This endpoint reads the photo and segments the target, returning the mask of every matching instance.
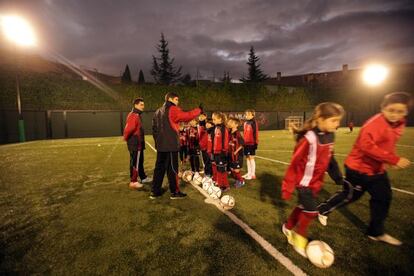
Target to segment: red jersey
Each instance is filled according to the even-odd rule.
[[[207,152],[208,154],[212,154],[213,150],[213,145],[214,133],[215,127],[210,127],[212,128],[207,129]]]
[[[179,131],[180,146],[187,146],[187,139],[188,141],[187,132],[185,129]]]
[[[127,142],[128,146],[138,151],[142,149],[144,145],[143,144],[144,140],[143,136],[143,132],[141,119],[139,113],[135,108],[134,111],[130,112],[127,117],[123,135],[124,140]]]
[[[396,155],[395,146],[398,140],[402,134],[405,126],[405,120],[394,124],[391,123],[386,120],[382,113],[370,118],[362,127],[355,143],[350,153],[345,161],[345,165],[351,169],[367,175],[381,174],[385,172],[385,163],[396,165],[400,158]]]
[[[204,151],[208,150],[207,149],[208,139],[208,135],[207,130],[205,124],[205,122],[200,121],[200,125],[198,127],[198,133],[200,149]]]
[[[243,150],[242,149],[237,152],[237,154],[234,154],[234,153],[239,147],[244,145],[244,141],[242,136],[239,131],[235,131],[235,132],[230,133],[229,146],[229,154],[231,158],[232,161],[237,161],[240,155],[243,154]]]
[[[189,126],[187,130],[188,144],[188,148],[191,149],[198,149],[199,145],[198,134],[197,127],[195,127]]]
[[[317,128],[307,131],[304,137],[300,139],[295,147],[293,157],[282,182],[282,198],[289,199],[295,188],[306,187],[311,189],[316,196],[323,184],[324,175],[328,168],[331,169],[339,170],[337,166],[329,166],[331,161],[337,163],[333,157],[334,133],[321,132]],[[334,173],[341,175],[340,171]]]
[[[258,125],[256,121],[257,120],[251,119],[253,120],[248,120],[244,123],[243,132],[244,139],[245,145],[258,145],[259,141],[259,132]]]
[[[223,124],[219,124],[221,125],[216,125],[214,132],[213,142],[212,146],[213,154],[217,154],[226,153],[228,152],[229,141],[229,137],[227,129]]]

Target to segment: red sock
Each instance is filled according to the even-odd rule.
[[[212,163],[213,178],[212,176],[213,181],[217,182],[217,167],[215,163]]]
[[[222,183],[223,187],[227,188],[228,186],[229,188],[228,175],[227,177],[227,172],[223,172],[225,173],[222,173]]]
[[[295,207],[295,208],[291,213],[286,223],[286,228],[290,230],[294,228],[296,225],[299,219],[299,216],[302,210],[301,208],[297,207]]]
[[[244,180],[241,175],[240,170],[239,172],[235,172],[236,177],[235,178],[240,181],[243,182]]]
[[[297,225],[297,230],[296,232],[302,236],[307,237],[307,231],[308,227],[313,220],[317,215],[319,213],[315,212],[311,212],[313,213],[302,211],[299,216],[299,219]]]

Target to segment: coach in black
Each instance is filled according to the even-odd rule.
[[[178,181],[178,153],[180,148],[179,137],[179,122],[187,122],[197,117],[202,111],[202,106],[188,112],[184,112],[178,107],[179,99],[177,94],[170,92],[165,95],[165,104],[157,110],[154,115],[152,124],[153,130],[153,135],[157,152],[157,157],[155,166],[153,183],[150,198],[154,199],[162,195],[161,188],[165,172],[167,173],[171,195],[170,199],[179,199],[183,198],[187,195],[180,191]]]

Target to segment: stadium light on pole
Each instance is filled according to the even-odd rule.
[[[36,45],[36,37],[32,27],[30,25],[24,18],[17,16],[12,15],[8,16],[0,16],[0,25],[7,40],[13,43],[16,51],[17,46],[32,47]],[[18,125],[19,141],[24,143],[25,139],[25,130],[24,121],[22,115],[21,106],[20,91],[18,70],[17,59],[17,52],[16,55],[16,67],[15,74],[16,82],[17,104],[19,117],[18,121]]]
[[[383,83],[387,77],[389,72],[388,68],[383,65],[379,64],[373,64],[366,66],[366,67],[363,71],[363,79],[365,83],[366,84],[370,86],[377,86]]]

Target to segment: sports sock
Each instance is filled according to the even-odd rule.
[[[317,215],[319,213],[315,212],[310,213],[308,212],[302,211],[299,215],[299,219],[297,225],[297,230],[296,232],[300,235],[304,237],[307,237],[307,231],[308,227],[313,220]]]
[[[297,207],[295,207],[295,208],[291,213],[285,225],[287,229],[292,230],[296,225],[299,219],[299,216],[302,210],[301,208]]]

